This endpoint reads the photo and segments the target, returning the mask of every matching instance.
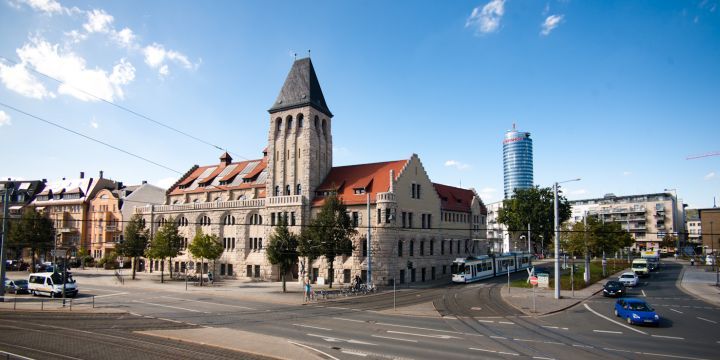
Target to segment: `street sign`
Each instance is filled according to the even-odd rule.
[[[63,249],[58,249],[60,250],[51,250],[51,255],[55,257],[62,257],[66,256],[67,250]]]
[[[530,284],[534,286],[537,285],[538,285],[538,277],[534,276],[531,276],[530,279]]]

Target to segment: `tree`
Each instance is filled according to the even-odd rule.
[[[19,249],[18,254],[21,253],[23,248],[31,248],[32,270],[35,271],[36,258],[35,260],[36,253],[45,252],[53,247],[55,239],[55,230],[52,221],[35,210],[34,208],[28,207],[23,213],[20,219],[16,221],[10,229],[9,236],[9,241],[15,249]]]
[[[120,243],[116,246],[116,252],[120,255],[132,258],[132,279],[135,280],[138,257],[142,257],[144,255],[149,243],[149,235],[141,216],[135,213],[125,227],[124,234],[124,241]]]
[[[82,270],[83,268],[84,270],[86,262],[89,258],[91,259],[89,250],[83,246],[81,246],[76,255],[80,258]]]
[[[188,250],[193,257],[200,258],[201,265],[203,263],[203,259],[214,260],[218,259],[223,253],[224,249],[217,236],[213,234],[203,234],[201,230],[198,229],[195,236],[189,245]],[[199,266],[201,271],[200,274],[200,286],[202,286],[203,272],[202,266]]]
[[[305,233],[301,236],[300,247],[301,253],[309,257],[316,255],[324,256],[328,264],[330,273],[331,274],[329,287],[332,288],[334,273],[334,261],[336,256],[341,255],[345,255],[350,256],[354,248],[352,241],[352,237],[356,235],[357,231],[353,227],[345,205],[336,195],[331,195],[326,198],[322,207],[316,218],[312,220]],[[312,262],[308,264],[311,266]]]
[[[675,248],[677,244],[677,240],[678,240],[677,236],[670,234],[666,234],[663,238],[660,245],[661,248],[665,248],[667,249],[671,248]]]
[[[511,232],[518,233],[525,233],[530,223],[532,241],[535,245],[535,252],[537,252],[538,239],[541,235],[545,240],[546,246],[550,245],[554,235],[554,194],[552,188],[541,188],[537,186],[532,188],[522,189],[516,189],[512,197],[503,201],[503,205],[498,214],[498,222],[504,224]],[[559,223],[561,224],[569,219],[571,215],[571,207],[567,199],[558,192]]]
[[[298,262],[298,236],[290,232],[287,226],[287,222],[282,218],[279,225],[276,228],[274,233],[270,235],[269,241],[266,250],[266,254],[270,263],[279,266],[281,276],[283,292],[286,292],[286,273],[290,270],[292,266]]]
[[[153,239],[148,247],[145,251],[145,256],[151,259],[161,259],[161,283],[164,283],[164,262],[166,258],[172,259],[180,254],[180,247],[182,243],[182,239],[178,233],[178,229],[177,224],[173,221],[166,221],[157,231]]]

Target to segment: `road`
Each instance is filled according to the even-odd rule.
[[[93,333],[76,335],[91,344],[103,342],[108,335],[135,338],[140,341],[157,342],[130,331],[138,329],[170,328],[196,331],[200,328],[233,329],[285,338],[322,351],[338,359],[370,358],[457,359],[478,358],[593,359],[618,358],[714,359],[720,347],[720,310],[688,296],[675,286],[682,266],[675,264],[665,264],[661,271],[654,273],[631,292],[633,296],[645,297],[664,318],[659,328],[627,326],[613,316],[612,300],[597,296],[564,312],[544,317],[529,317],[503,302],[497,295],[507,279],[497,278],[476,284],[443,286],[439,288],[402,290],[395,296],[395,305],[401,307],[423,304],[435,308],[441,316],[398,316],[393,313],[393,293],[386,293],[365,297],[351,297],[329,302],[289,305],[247,300],[240,297],[170,291],[160,288],[150,291],[128,287],[95,286],[83,292],[102,296],[97,306],[125,310],[127,314],[109,315],[101,321],[90,316],[60,315],[60,323]],[[76,353],[55,343],[43,343],[43,336],[53,328],[43,328],[44,315],[18,313],[12,317],[3,313],[0,319],[0,347],[22,341],[23,346],[83,359],[97,358],[97,353]],[[148,351],[157,351],[170,358],[180,349],[137,346],[138,357],[152,357]],[[35,358],[45,358],[29,350],[13,348],[7,351]],[[19,330],[29,333],[40,331],[38,337],[20,336]],[[201,345],[182,344],[195,350]]]

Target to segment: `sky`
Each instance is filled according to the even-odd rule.
[[[101,169],[107,177],[132,185],[145,181],[167,188],[193,165],[215,165],[226,148],[236,160],[260,158],[267,142],[270,117],[267,111],[275,100],[295,57],[311,57],[333,118],[334,162],[335,166],[407,159],[416,152],[434,182],[475,189],[487,204],[503,198],[502,139],[513,124],[533,137],[535,184],[545,187],[557,181],[582,178],[562,185],[568,200],[675,190],[690,208],[713,207],[713,197],[720,199],[720,156],[689,157],[720,152],[720,0],[672,1],[483,0],[479,1],[100,1],[0,0],[0,179],[55,179],[97,175]]]

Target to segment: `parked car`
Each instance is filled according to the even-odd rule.
[[[627,286],[633,287],[638,285],[639,279],[637,275],[633,272],[626,272],[622,274],[621,274],[618,280],[620,282]]]
[[[616,301],[614,311],[615,315],[626,320],[628,324],[645,324],[659,326],[660,318],[649,304],[643,300],[634,298],[624,298]]]
[[[5,289],[6,293],[23,294],[29,294],[28,284],[28,280],[15,280],[5,279]]]
[[[608,281],[603,288],[603,296],[610,297],[619,297],[625,295],[626,291],[625,286],[622,282],[618,281]]]

